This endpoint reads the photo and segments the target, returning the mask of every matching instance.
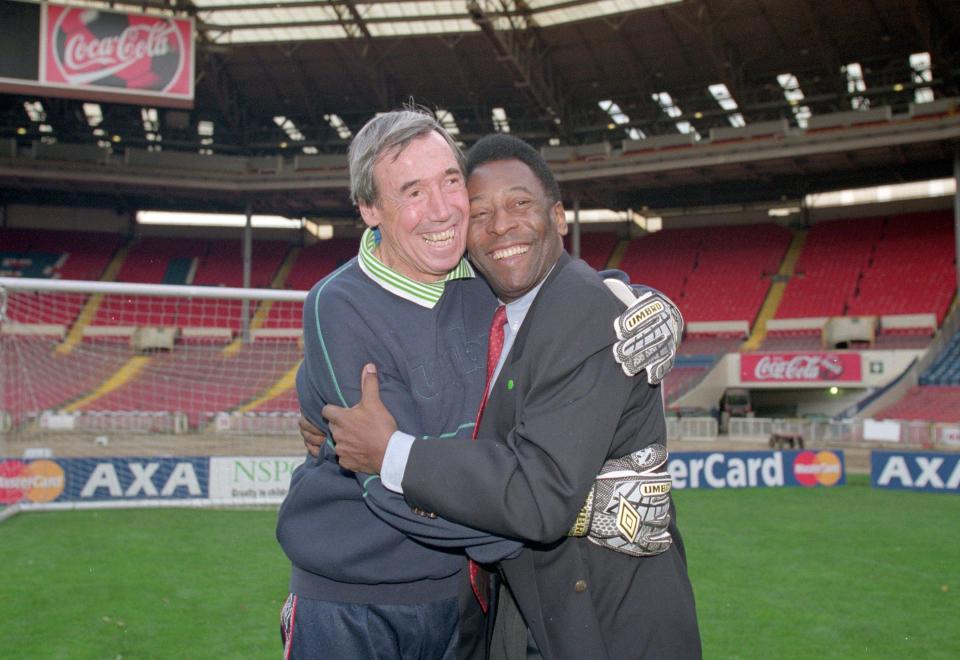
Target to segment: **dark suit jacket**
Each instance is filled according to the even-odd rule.
[[[592,269],[564,254],[545,282],[528,313],[490,395],[477,442],[421,438],[413,444],[402,485],[408,502],[452,520],[528,542],[519,557],[501,562],[500,568],[545,659],[699,658],[701,646],[681,538],[674,523],[670,527],[676,541],[669,551],[654,557],[636,558],[597,546],[584,538],[565,538],[603,462],[666,439],[661,392],[642,377],[627,378],[613,358],[611,348],[615,340],[613,321],[624,309]]]

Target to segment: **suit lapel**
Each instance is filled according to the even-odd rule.
[[[502,439],[515,424],[518,410],[517,399],[530,388],[524,376],[530,372],[528,366],[523,360],[527,339],[531,331],[533,315],[536,313],[542,299],[560,272],[572,259],[567,253],[563,252],[532,303],[513,343],[502,368],[491,390],[481,424],[480,436]]]

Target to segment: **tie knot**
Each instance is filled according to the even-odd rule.
[[[505,305],[499,305],[496,310],[492,320],[491,327],[498,328],[503,325],[506,321],[506,312]]]

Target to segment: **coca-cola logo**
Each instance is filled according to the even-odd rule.
[[[178,82],[187,63],[187,51],[183,33],[174,19],[77,8],[51,7],[51,12],[59,8],[51,33],[53,68],[58,77],[69,85],[96,85],[134,90],[167,91]]]
[[[842,376],[844,370],[841,362],[836,358],[831,356],[798,354],[787,358],[783,356],[763,356],[757,362],[754,368],[754,377],[758,380],[835,380]]]

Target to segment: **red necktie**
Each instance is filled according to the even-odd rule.
[[[491,381],[502,351],[505,337],[504,328],[506,321],[505,305],[500,305],[495,312],[490,328],[488,338],[487,365],[485,386],[482,398],[479,405],[472,438],[477,439],[480,423],[487,401],[491,385]]]
[[[472,438],[477,439],[481,419],[486,405],[493,375],[499,360],[504,344],[504,326],[506,322],[505,306],[500,305],[494,315],[489,332],[488,341],[486,380],[484,392],[478,410]],[[471,586],[484,614],[488,612],[489,602],[489,573],[471,558],[468,562],[468,567]]]

